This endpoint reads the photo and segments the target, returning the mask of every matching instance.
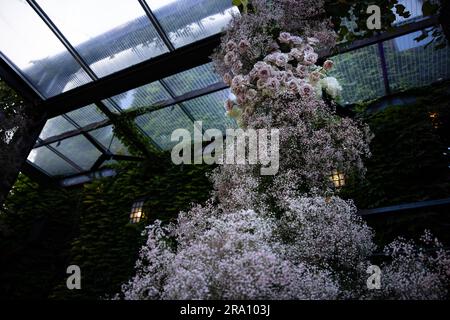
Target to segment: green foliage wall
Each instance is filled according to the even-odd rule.
[[[80,236],[73,242],[69,264],[74,264],[80,266],[82,274],[82,290],[68,291],[63,281],[57,288],[51,297],[58,299],[96,299],[117,293],[121,285],[131,277],[139,249],[144,240],[141,234],[146,225],[156,219],[167,221],[176,218],[178,211],[189,209],[191,203],[203,203],[209,196],[211,186],[205,175],[212,167],[196,166],[177,167],[168,163],[143,163],[139,165],[132,163],[120,165],[117,169],[119,173],[116,177],[99,180],[84,187],[83,194],[83,206],[80,212],[79,224]],[[142,197],[149,197],[145,204],[146,219],[139,224],[129,224],[129,218],[133,202]]]
[[[77,232],[78,221],[77,212],[80,206],[79,192],[75,190],[70,191],[48,187],[41,187],[26,177],[21,175],[15,185],[4,207],[0,209],[0,299],[40,299],[45,298],[52,289],[65,274],[65,270],[71,243]]]
[[[124,163],[116,166],[117,176],[96,181],[79,189],[65,190],[39,187],[23,176],[17,183],[14,191],[10,196],[0,217],[0,262],[0,298],[97,299],[118,292],[121,284],[131,277],[137,254],[143,240],[141,234],[147,224],[155,219],[168,220],[176,218],[178,212],[189,208],[192,203],[203,203],[209,196],[211,186],[205,174],[213,168],[209,166],[173,166],[167,159],[156,163]],[[140,197],[150,197],[146,204],[146,219],[137,225],[128,223],[133,202]],[[66,287],[66,268],[73,264],[81,267],[82,290],[69,291]],[[40,227],[42,219],[46,222],[45,228]]]
[[[342,192],[343,196],[354,199],[359,208],[373,208],[403,203],[444,198],[450,197],[450,153],[448,149],[450,145],[450,95],[449,82],[442,86],[426,88],[403,94],[405,97],[412,94],[416,97],[416,102],[404,105],[392,105],[381,111],[373,113],[364,113],[361,118],[368,123],[375,136],[371,144],[372,158],[366,161],[367,172],[365,181],[357,181],[350,178],[347,186]],[[435,119],[429,116],[435,114]]]

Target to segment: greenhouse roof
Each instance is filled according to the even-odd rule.
[[[136,160],[118,138],[114,136],[112,115],[122,113],[141,107],[155,106],[134,119],[140,132],[148,137],[156,148],[167,151],[171,148],[170,135],[175,128],[193,129],[193,121],[202,120],[205,128],[225,128],[237,125],[225,116],[223,103],[230,91],[214,71],[209,56],[219,43],[221,33],[237,9],[231,6],[230,0],[30,0],[0,1],[0,76],[7,81],[23,96],[47,112],[49,119],[28,159],[28,166],[52,177],[85,177],[85,173],[94,173],[107,164],[119,160]],[[343,102],[347,104],[383,97],[397,91],[429,84],[450,77],[450,49],[434,50],[433,46],[425,47],[427,39],[420,42],[414,40],[423,30],[436,24],[435,19],[423,17],[417,0],[401,0],[412,14],[406,21],[398,16],[396,32],[339,46],[338,54],[333,56],[337,66],[332,75],[338,78],[344,87]]]

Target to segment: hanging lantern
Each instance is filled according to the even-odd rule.
[[[136,224],[140,222],[144,217],[144,200],[139,200],[135,202],[134,202],[132,206],[130,217],[130,222],[134,224]]]
[[[345,180],[345,174],[337,170],[334,170],[330,178],[336,188],[340,188],[344,186],[345,186],[346,181]]]

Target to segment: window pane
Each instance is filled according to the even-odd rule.
[[[79,127],[84,127],[91,124],[98,122],[100,122],[107,119],[106,115],[105,115],[93,104],[76,110],[66,114],[69,117],[78,124]]]
[[[171,136],[173,131],[177,129],[186,129],[193,133],[193,124],[192,122],[181,109],[178,105],[169,107],[146,114],[138,117],[136,120],[137,125],[159,145],[163,150],[169,150],[179,142],[171,142]]]
[[[187,93],[192,91],[197,90],[208,87],[208,86],[223,81],[220,77],[214,70],[212,63],[209,63],[174,75],[164,79],[165,82],[175,94],[176,96],[180,96]]]
[[[62,116],[58,116],[47,121],[39,137],[40,139],[44,140],[51,137],[59,135],[66,132],[72,131],[77,129],[77,128],[64,118]]]
[[[398,4],[404,6],[406,10],[404,10],[410,13],[410,15],[408,18],[402,17],[397,14],[396,15],[396,19],[394,23],[392,24],[396,25],[410,23],[416,20],[423,18],[422,10],[423,0],[398,0]],[[395,12],[395,8],[392,10]]]
[[[85,171],[89,171],[91,168],[101,155],[101,152],[96,148],[83,136],[80,135],[78,136],[60,141],[51,145],[54,149],[58,151],[69,159]]]
[[[168,51],[138,1],[132,0],[37,0],[39,4],[61,31],[90,66],[97,76],[101,77],[110,74],[161,54]]]
[[[112,103],[108,100],[112,100],[122,110],[126,110],[141,107],[145,107],[152,106],[156,103],[169,100],[171,97],[159,82],[155,82],[129,91],[121,94],[114,97],[105,101],[104,102],[112,112],[117,112],[117,110]]]
[[[164,29],[175,47],[178,48],[204,38],[221,32],[227,25],[231,18],[231,12],[238,13],[238,9],[232,6],[230,0],[180,0],[158,1],[146,0],[149,6]]]
[[[39,148],[33,149],[28,157],[28,161],[29,161],[51,176],[61,176],[75,174],[80,172],[73,167],[67,162],[60,157],[48,148],[46,147],[41,147]]]
[[[338,55],[332,58],[335,62],[335,67],[329,74],[337,78],[343,88],[342,99],[344,104],[352,103],[377,98],[385,95],[385,91],[381,67],[377,45],[373,45],[350,52]]]
[[[437,81],[450,78],[450,47],[448,46],[442,49],[436,50],[433,44],[425,48],[425,46],[431,39],[431,38],[418,42],[414,40],[422,33],[419,31],[392,40],[386,41],[384,44],[389,80],[392,91],[397,91],[417,87],[425,86]]]
[[[130,155],[127,149],[118,138],[114,135],[112,126],[102,128],[92,131],[88,133],[93,137],[99,142],[108,150],[115,155]]]
[[[19,0],[0,1],[0,51],[7,56],[28,79],[43,96],[50,97],[58,94],[67,90],[90,82],[91,80],[61,43],[34,11],[25,1]]]
[[[195,99],[183,103],[183,104],[197,121],[203,121],[203,130],[214,129],[219,129],[225,134],[226,128],[236,128],[237,126],[236,122],[225,114],[226,111],[224,107],[224,103],[230,93],[229,89],[227,89],[222,91],[211,94]]]

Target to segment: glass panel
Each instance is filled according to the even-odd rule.
[[[127,149],[119,139],[114,135],[112,126],[102,128],[92,131],[88,133],[93,137],[99,142],[108,150],[115,155],[130,155]]]
[[[182,103],[197,121],[203,121],[203,130],[214,129],[220,129],[225,135],[225,130],[228,128],[236,128],[237,126],[236,122],[225,114],[224,102],[230,94],[230,89],[224,90]]]
[[[227,25],[231,18],[231,14],[239,12],[237,8],[232,6],[230,0],[176,0],[162,1],[146,0],[149,6],[164,29],[175,47],[178,48],[204,38],[221,32]]]
[[[413,20],[418,20],[423,17],[422,10],[423,0],[398,0],[398,4],[405,6],[406,10],[410,13],[410,17],[406,18],[400,16],[396,14],[396,19],[393,25],[397,25],[409,23],[415,21]],[[394,11],[395,13],[395,8]]]
[[[102,77],[161,54],[168,51],[138,1],[122,0],[37,0],[39,4],[84,59],[90,66],[97,76]]]
[[[41,94],[47,98],[58,94],[67,90],[87,83],[91,81],[88,75],[82,70],[80,66],[69,53],[62,44],[45,24],[28,4],[22,0],[2,0],[0,4],[0,51],[9,58],[37,89]],[[69,87],[66,85],[70,83]]]
[[[162,149],[167,150],[171,149],[178,142],[171,142],[171,136],[173,131],[177,129],[186,129],[193,133],[193,124],[192,122],[181,109],[178,105],[175,105],[140,116],[136,120],[136,124],[159,145]]]
[[[330,75],[336,77],[339,81],[343,88],[342,99],[342,103],[347,104],[377,98],[385,95],[384,85],[381,66],[378,51],[378,45],[372,45],[351,52],[338,55],[332,58],[335,62],[335,67],[330,73]]]
[[[164,81],[170,88],[174,92],[176,96],[180,96],[187,93],[192,91],[197,90],[208,87],[208,86],[223,81],[220,77],[214,70],[212,63],[209,63],[174,75],[164,79]]]
[[[101,155],[101,152],[96,148],[84,137],[85,136],[80,135],[78,136],[60,141],[51,145],[54,149],[58,151],[80,167],[81,168],[88,172]]]
[[[123,110],[133,109],[134,108],[151,106],[156,104],[156,103],[169,100],[171,97],[159,82],[154,82],[144,86],[134,89],[111,98],[112,101]],[[108,100],[104,101],[104,102],[112,112],[117,112],[117,110],[112,103]]]
[[[420,42],[415,41],[414,38],[418,37],[421,33],[420,31],[391,40],[385,42],[384,45],[390,84],[392,90],[397,91],[417,87],[425,86],[440,80],[450,78],[450,47],[448,46],[442,49],[436,50],[433,44],[425,48],[430,39],[426,39]]]
[[[46,147],[41,147],[39,148],[33,149],[28,157],[28,161],[32,163],[48,174],[52,176],[61,176],[75,174],[80,172],[73,167],[67,162],[60,157],[48,148]]]
[[[106,115],[105,115],[93,104],[76,110],[66,114],[69,117],[78,124],[79,127],[84,127],[91,124],[102,121],[107,119]]]
[[[66,132],[72,131],[77,129],[77,128],[61,116],[58,116],[47,121],[39,137],[40,139],[44,140],[51,137],[59,135]]]

